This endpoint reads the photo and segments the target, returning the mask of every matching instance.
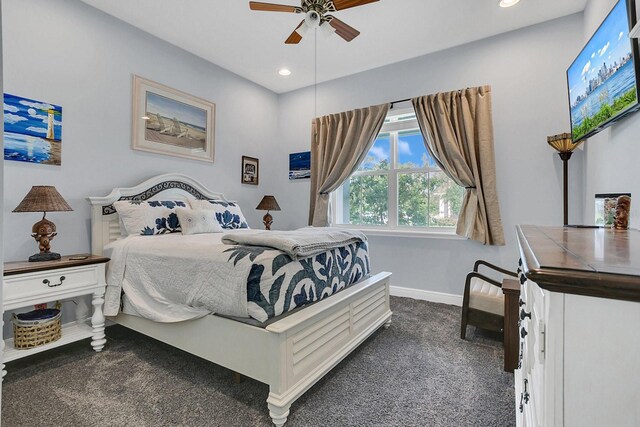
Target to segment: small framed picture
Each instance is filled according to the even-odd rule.
[[[241,182],[244,184],[258,185],[259,181],[259,160],[256,158],[246,156],[242,156],[242,178]]]

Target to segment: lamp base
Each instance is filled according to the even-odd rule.
[[[61,256],[59,253],[49,252],[45,252],[41,253],[35,254],[29,257],[28,261],[31,262],[49,261],[53,260],[57,260],[61,258]]]
[[[268,213],[264,215],[263,219],[263,223],[265,227],[265,230],[270,230],[273,221],[273,217],[270,215],[269,211],[266,212]]]

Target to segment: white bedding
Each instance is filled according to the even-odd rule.
[[[222,251],[229,248],[221,243],[221,233],[202,234],[186,236],[178,233],[155,236],[130,236],[113,242],[106,246],[104,252],[111,260],[108,266],[107,279],[108,284],[105,299],[104,315],[115,316],[119,312],[121,292],[125,291],[128,306],[141,316],[159,322],[175,322],[198,318],[213,312],[231,316],[248,317],[246,285],[246,273],[227,261],[230,256]]]
[[[370,273],[367,242],[359,242],[341,246],[302,260],[295,260],[280,250],[258,246],[234,246],[221,243],[222,233],[187,235],[175,233],[149,236],[130,236],[108,244],[103,252],[112,259],[108,266],[104,313],[109,316],[117,315],[123,302],[122,311],[159,322],[180,322],[213,313],[236,317],[251,317],[261,322],[307,304],[327,297],[366,277]],[[233,231],[235,235],[253,232],[247,229]]]
[[[338,247],[342,247],[351,244],[367,241],[367,237],[361,231],[326,227],[308,227],[297,230],[287,231],[254,230],[243,233],[230,233],[222,236],[222,242],[229,245],[243,245],[269,247],[277,249],[286,253],[294,260],[299,260],[311,257]]]

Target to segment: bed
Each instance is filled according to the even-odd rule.
[[[171,323],[160,323],[141,317],[120,312],[109,320],[269,385],[270,391],[267,400],[270,416],[277,427],[286,423],[290,405],[380,327],[390,325],[392,313],[389,304],[389,282],[391,273],[382,272],[369,276],[329,297],[270,321],[261,327],[220,315],[207,315],[190,320]],[[120,222],[113,203],[120,200],[226,200],[222,194],[209,190],[192,178],[181,174],[163,174],[130,188],[115,188],[107,197],[89,197],[92,208],[92,253],[103,254],[104,247],[121,238]]]

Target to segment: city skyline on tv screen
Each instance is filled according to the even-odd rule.
[[[580,140],[593,131],[637,104],[636,74],[632,51],[632,43],[629,37],[629,22],[626,0],[620,0],[567,71],[570,105],[572,134],[574,141]]]

